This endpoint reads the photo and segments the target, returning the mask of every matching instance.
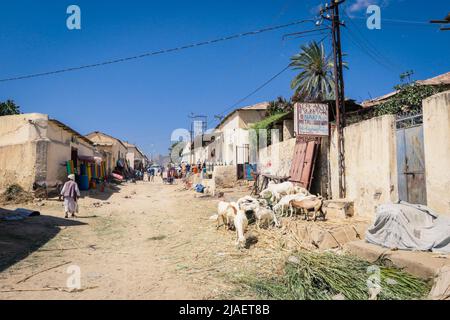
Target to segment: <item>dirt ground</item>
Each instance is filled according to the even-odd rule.
[[[208,218],[216,212],[218,198],[200,198],[192,191],[182,190],[180,185],[165,185],[157,182],[153,183],[139,182],[118,187],[114,192],[104,194],[96,193],[80,199],[79,219],[63,219],[62,203],[52,199],[22,207],[41,211],[41,216],[28,218],[22,221],[0,221],[0,299],[222,299],[257,298],[243,289],[235,280],[237,276],[248,273],[257,274],[259,269],[276,270],[282,260],[271,252],[261,239],[271,230],[250,230],[250,234],[261,240],[248,250],[237,250],[234,244],[235,235],[232,231],[216,230],[215,223]],[[81,273],[81,290],[69,293],[66,284],[69,275],[68,268],[73,265],[79,266]],[[239,191],[225,192],[224,200],[232,200],[249,193],[248,187],[241,187]],[[14,210],[16,206],[3,208]]]
[[[343,243],[358,239],[367,225],[366,221],[331,218],[327,221],[309,222],[291,218],[282,219],[282,228],[257,229],[251,224],[247,233],[249,248],[238,250],[235,245],[236,233],[223,229],[216,230],[216,222],[209,219],[217,210],[219,200],[234,201],[245,195],[249,195],[251,187],[245,184],[232,189],[224,189],[222,198],[205,197],[190,190],[186,190],[180,185],[164,185],[160,182],[140,182],[109,188],[103,193],[92,190],[79,200],[80,211],[77,219],[64,219],[62,203],[55,199],[36,201],[27,205],[3,206],[3,215],[8,214],[5,209],[14,210],[21,207],[40,211],[41,216],[31,217],[21,221],[0,221],[0,299],[249,299],[258,298],[239,279],[257,276],[271,276],[282,271],[284,262],[293,250],[341,247]],[[73,266],[79,266],[81,274],[81,290],[70,291],[66,284]]]

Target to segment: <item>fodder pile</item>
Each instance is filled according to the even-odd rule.
[[[4,193],[0,195],[0,203],[9,204],[17,204],[29,202],[33,200],[33,197],[31,193],[27,192],[20,186],[16,184],[13,184],[8,187],[4,192]]]
[[[430,285],[425,281],[417,278],[401,270],[381,265],[375,265],[350,255],[330,253],[318,253],[303,251],[290,256],[285,265],[283,275],[269,278],[254,278],[245,280],[251,290],[255,292],[262,298],[290,300],[329,300],[334,299],[365,300],[369,299],[392,300],[424,299],[430,291]]]

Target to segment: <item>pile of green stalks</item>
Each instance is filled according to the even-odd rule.
[[[425,298],[431,290],[427,282],[398,269],[377,264],[372,264],[350,255],[344,255],[332,253],[317,253],[304,251],[296,253],[290,257],[286,263],[283,276],[275,277],[269,279],[255,278],[245,282],[262,298],[286,300],[326,300],[337,299],[360,300],[376,299],[381,300],[416,300]]]

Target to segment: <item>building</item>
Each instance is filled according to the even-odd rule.
[[[30,192],[35,184],[41,185],[54,186],[67,180],[69,161],[75,169],[84,161],[102,161],[102,153],[97,151],[92,141],[66,125],[55,119],[50,119],[48,115],[36,113],[30,113],[0,117],[0,190],[12,184],[17,184]]]
[[[97,149],[105,152],[108,156],[106,161],[108,173],[110,173],[115,170],[117,166],[124,167],[126,162],[126,158],[128,151],[127,146],[119,139],[113,137],[107,134],[97,131],[87,134],[85,137],[92,141]]]
[[[420,80],[415,82],[416,85],[425,86],[442,86],[446,89],[450,89],[450,72],[445,73],[435,77],[424,80]],[[362,102],[362,106],[365,108],[373,107],[381,104],[387,101],[391,98],[395,96],[399,91],[395,91],[373,99],[367,100]]]
[[[140,170],[144,169],[147,165],[148,160],[144,153],[135,145],[125,142],[124,141],[124,145],[128,148],[127,149],[126,159],[131,169]]]
[[[253,105],[237,109],[233,111],[222,119],[222,121],[216,126],[213,137],[208,145],[208,150],[205,154],[208,156],[207,161],[215,163],[219,163],[225,165],[235,165],[249,162],[250,153],[249,149],[250,141],[250,134],[248,129],[251,129],[252,125],[264,119],[266,114],[269,103],[264,102]]]

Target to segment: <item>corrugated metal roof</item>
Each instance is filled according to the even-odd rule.
[[[450,85],[450,72],[445,73],[432,78],[424,80],[419,80],[415,82],[418,85]],[[364,101],[360,104],[365,108],[375,106],[380,104],[398,93],[398,91],[394,91],[385,95],[369,100]]]
[[[63,129],[70,132],[71,133],[75,136],[93,146],[95,144],[91,140],[69,127],[63,123],[55,119],[49,119],[49,122],[51,122]]]

